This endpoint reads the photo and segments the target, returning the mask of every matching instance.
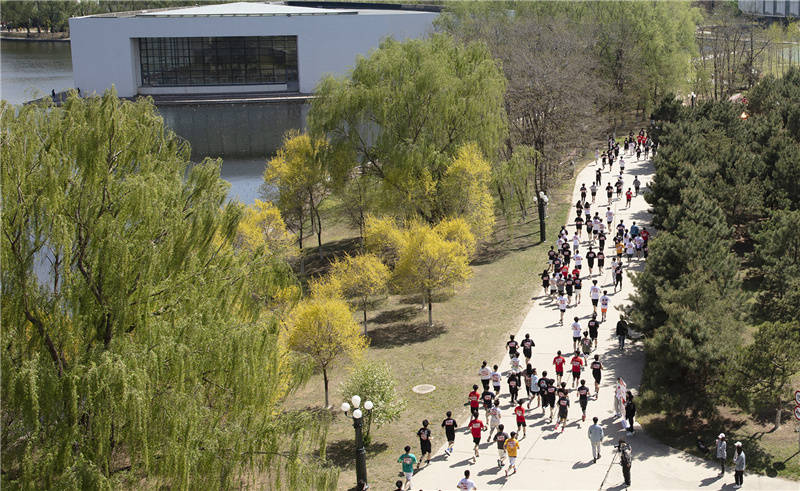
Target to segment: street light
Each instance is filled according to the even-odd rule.
[[[695,106],[696,94],[692,91],[690,94],[691,106],[693,109]]]
[[[740,116],[740,117],[742,120],[746,120],[749,116],[745,111],[743,111]]]
[[[352,416],[348,414],[352,406],[347,402],[342,403],[341,408],[345,415],[353,418],[353,426],[355,430],[356,458],[356,468],[357,486],[361,483],[367,484],[366,455],[362,433],[364,412],[358,407],[361,405],[361,397],[355,394],[351,399],[353,409]],[[364,410],[369,412],[375,407],[370,400],[366,400],[363,405]]]
[[[546,239],[546,212],[547,204],[549,200],[547,196],[543,191],[539,191],[539,199],[537,200],[539,217],[540,227],[540,241],[545,243]]]

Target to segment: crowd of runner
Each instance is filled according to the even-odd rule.
[[[511,368],[505,373],[500,372],[499,365],[483,361],[477,373],[482,385],[474,384],[465,404],[470,407],[470,419],[466,426],[472,437],[473,464],[478,460],[481,442],[496,444],[497,465],[507,476],[517,472],[517,455],[520,443],[527,435],[527,420],[537,408],[549,423],[556,422],[553,431],[561,433],[567,428],[572,402],[580,408],[579,422],[585,422],[589,403],[598,399],[604,367],[599,354],[592,354],[598,347],[599,330],[606,317],[611,301],[607,287],[600,286],[607,268],[615,294],[622,286],[625,268],[633,262],[647,260],[650,232],[633,222],[629,226],[615,216],[612,206],[620,208],[623,195],[625,158],[647,159],[655,148],[643,129],[638,135],[631,134],[624,139],[621,152],[619,143],[609,138],[607,151],[595,151],[597,168],[594,183],[581,185],[579,198],[575,204],[574,231],[571,235],[564,225],[547,253],[548,268],[541,272],[542,297],[558,311],[558,325],[563,325],[567,310],[580,305],[583,290],[587,288],[593,311],[585,327],[575,315],[569,329],[572,336],[572,353],[558,351],[547,367],[535,367],[532,361],[535,344],[528,333],[521,341],[511,334],[506,343]],[[425,419],[417,433],[420,444],[419,459],[408,446],[398,460],[402,464],[406,482],[397,481],[398,488],[410,489],[414,471],[430,461],[432,449],[430,423]],[[633,396],[621,378],[617,378],[614,406],[629,434],[633,434],[633,420],[636,409]],[[449,410],[441,423],[447,443],[444,453],[447,458],[453,453],[457,428],[461,428]],[[603,431],[595,417],[588,431],[595,463],[599,457]],[[503,425],[500,395],[507,392],[517,431]],[[618,444],[626,483],[630,482],[630,447],[622,440]],[[636,175],[624,195],[626,208],[630,207],[632,198],[639,197],[642,184]],[[622,316],[614,329],[621,351],[629,329]],[[605,188],[607,201],[600,205],[597,193],[602,186],[605,168],[610,177]],[[458,483],[458,489],[477,489],[466,470],[465,475]],[[591,370],[593,388],[588,385],[584,373]],[[614,172],[615,163],[619,172]]]

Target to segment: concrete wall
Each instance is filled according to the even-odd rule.
[[[738,0],[738,7],[744,12],[756,15],[775,17],[800,17],[800,0]]]
[[[353,66],[358,55],[367,55],[383,39],[391,36],[398,40],[423,37],[432,31],[432,23],[438,14],[426,12],[394,12],[372,11],[368,13],[334,15],[211,17],[82,17],[70,19],[71,44],[75,87],[80,87],[82,94],[100,93],[114,85],[121,97],[132,97],[138,94],[140,85],[138,50],[135,39],[143,37],[199,37],[294,35],[298,36],[298,71],[300,92],[311,93],[321,78],[327,73],[343,75]],[[175,89],[184,94],[185,89]]]

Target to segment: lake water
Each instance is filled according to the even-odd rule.
[[[188,106],[173,106],[160,108],[166,122],[180,135],[192,143],[194,160],[207,156],[223,158],[221,177],[231,183],[229,197],[250,204],[258,197],[267,158],[283,136],[278,122],[299,122],[302,115],[301,109],[289,107],[276,114],[275,108],[258,105],[222,105]],[[50,94],[51,90],[62,91],[73,87],[72,68],[70,45],[66,42],[38,42],[0,41],[0,97],[15,105]]]

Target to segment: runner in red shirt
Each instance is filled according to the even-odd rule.
[[[571,371],[573,378],[573,388],[577,386],[580,378],[582,368],[584,364],[584,360],[583,359],[578,351],[576,351],[570,362],[571,366]]]
[[[522,404],[522,401],[518,401],[518,406],[514,409],[514,413],[516,418],[517,428],[517,432],[518,434],[521,427],[523,434],[524,439],[526,435],[526,429],[525,410]]]
[[[552,360],[555,367],[557,378],[557,383],[560,385],[564,370],[564,364],[566,363],[566,359],[562,355],[561,351],[559,350],[556,357]]]
[[[486,427],[483,422],[476,418],[469,422],[468,426],[472,435],[474,444],[474,452],[473,463],[475,463],[479,454],[479,443],[481,442],[482,432],[485,431]]]
[[[643,240],[646,242],[648,241],[650,234],[644,227],[640,233],[640,234]]]
[[[632,192],[630,188],[626,191],[625,195],[626,197],[626,208],[629,208],[631,203],[632,196]]]
[[[468,402],[470,406],[470,409],[474,419],[477,419],[479,410],[479,403],[481,395],[478,391],[478,386],[473,384],[473,391],[468,394]]]

